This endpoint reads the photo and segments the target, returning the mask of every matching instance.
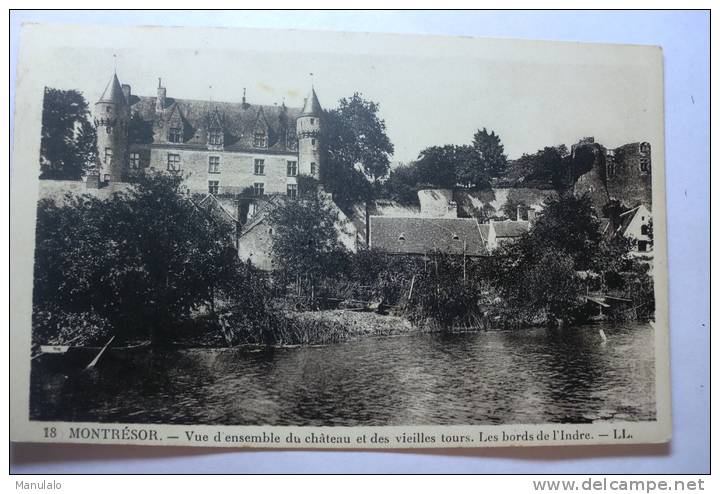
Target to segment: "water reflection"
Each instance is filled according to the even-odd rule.
[[[237,349],[149,350],[131,357],[113,356],[92,372],[65,376],[36,363],[32,374],[31,417],[41,420],[98,421],[103,422],[307,425],[395,425],[539,423],[555,422],[576,423],[609,420],[651,420],[655,418],[653,329],[646,325],[635,324],[623,327],[603,327],[609,341],[603,345],[598,326],[553,330],[539,329],[454,335],[421,335],[390,338],[373,338],[329,346],[252,351]]]

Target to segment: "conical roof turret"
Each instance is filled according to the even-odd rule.
[[[301,114],[303,116],[315,116],[319,117],[322,111],[322,109],[313,86],[309,95],[306,99]]]
[[[112,78],[106,86],[105,90],[103,91],[102,95],[98,101],[98,103],[106,103],[125,104],[126,102],[121,85],[115,73]]]

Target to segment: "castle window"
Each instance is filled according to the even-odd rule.
[[[316,139],[312,138],[314,139],[311,139],[311,145],[314,146],[316,145]]]
[[[254,133],[253,140],[253,146],[263,148],[267,147],[267,134],[263,131],[262,130]]]
[[[182,128],[177,127],[173,127],[169,129],[168,137],[168,141],[174,143],[182,143],[183,141],[183,135]]]
[[[220,157],[218,156],[210,156],[208,159],[208,173],[220,173]]]
[[[208,193],[213,195],[217,195],[219,192],[219,181],[217,180],[209,180],[208,183]]]
[[[107,106],[106,109],[106,113],[110,113],[112,112],[112,108],[111,106]]]
[[[641,157],[643,158],[640,158],[640,163],[639,167],[641,172],[648,172],[650,168],[650,163],[649,158],[645,157]]]
[[[112,161],[113,153],[113,149],[111,148],[105,148],[104,157],[104,161],[107,165],[108,164]]]
[[[136,170],[140,168],[140,154],[134,152],[129,154],[129,164],[131,169]]]
[[[608,162],[606,167],[607,171],[607,177],[613,177],[615,174],[615,163],[611,161],[609,162]]]
[[[310,171],[311,175],[315,175],[317,170],[317,166],[315,162],[311,162],[310,166],[311,170]]]
[[[169,153],[167,156],[167,171],[173,172],[177,172],[181,171],[181,163],[179,154],[173,154]]]
[[[315,119],[313,118],[310,119],[310,124],[313,125],[314,125],[315,121]]]
[[[640,231],[642,235],[648,235],[649,231],[648,225],[641,225],[641,227]]]
[[[287,161],[287,176],[292,177],[297,176],[298,170],[297,165],[297,161]]]
[[[257,175],[263,175],[265,174],[264,163],[264,159],[255,159],[254,162],[254,174]]]
[[[291,198],[296,198],[298,193],[298,188],[297,184],[288,184],[287,187],[287,196]]]
[[[263,196],[264,194],[264,184],[262,183],[254,183],[253,188],[255,197],[256,196]]]
[[[222,145],[223,143],[223,136],[221,131],[209,131],[208,141],[210,145]]]

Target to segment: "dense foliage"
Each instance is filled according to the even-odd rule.
[[[508,162],[499,135],[484,128],[476,132],[471,145],[449,145],[428,147],[419,154],[418,159],[409,164],[397,167],[391,171],[383,186],[383,194],[388,197],[401,203],[408,204],[417,202],[417,190],[424,188],[439,188],[452,189],[457,188],[485,190],[489,188],[491,179],[501,176],[505,171]]]
[[[41,138],[41,179],[56,179],[79,180],[87,168],[96,162],[97,157],[95,129],[89,119],[90,114],[87,102],[81,93],[75,90],[62,90],[50,88],[45,88],[43,104]]]
[[[337,264],[345,254],[344,249],[339,241],[336,226],[339,214],[333,207],[325,195],[316,192],[303,194],[299,199],[288,199],[284,201],[270,213],[269,222],[274,230],[272,248],[272,253],[281,274],[288,279],[300,277],[314,280],[329,276],[338,268]]]
[[[144,176],[125,192],[116,194],[108,200],[100,200],[91,196],[67,197],[61,206],[47,199],[40,202],[38,208],[35,268],[34,304],[37,312],[52,305],[63,312],[93,313],[109,321],[117,335],[150,337],[154,342],[169,338],[175,326],[198,310],[212,310],[218,298],[236,302],[237,297],[251,298],[242,285],[248,279],[247,266],[240,264],[232,242],[231,227],[195,205],[190,199],[179,193],[181,178],[164,175]]]
[[[387,175],[390,165],[390,158],[394,151],[394,147],[387,135],[385,123],[378,115],[380,106],[375,102],[364,99],[361,94],[356,93],[349,98],[341,98],[337,108],[325,112],[323,120],[324,135],[322,141],[326,155],[326,165],[323,170],[322,179],[328,191],[332,193],[341,207],[346,207],[356,201],[370,198],[373,192],[372,184]]]

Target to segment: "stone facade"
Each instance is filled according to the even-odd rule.
[[[596,208],[600,212],[610,201],[616,201],[626,208],[634,207],[640,204],[652,204],[652,173],[651,150],[650,144],[646,142],[627,144],[614,149],[608,149],[588,138],[573,146],[572,151],[573,160],[579,160],[581,152],[585,154],[585,159],[590,158],[591,167],[579,176],[574,186],[574,191],[576,195],[588,194]]]
[[[98,131],[98,149],[100,160],[97,173],[100,182],[122,182],[148,170],[168,171],[182,175],[190,193],[235,194],[252,192],[256,195],[273,194],[297,195],[298,175],[305,175],[320,179],[322,166],[322,110],[314,88],[301,108],[291,108],[284,105],[254,105],[247,102],[244,92],[240,103],[185,100],[170,97],[159,80],[156,97],[134,96],[129,85],[120,85],[118,77],[114,75],[93,110]]]

